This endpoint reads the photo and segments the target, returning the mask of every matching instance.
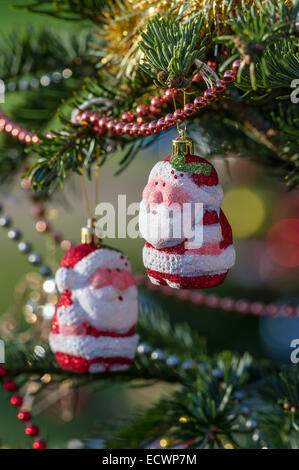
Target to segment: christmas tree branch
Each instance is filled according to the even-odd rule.
[[[103,10],[109,8],[109,5],[113,6],[116,2],[113,0],[84,0],[84,2],[81,0],[61,0],[58,2],[54,2],[51,0],[33,0],[32,3],[13,7],[34,13],[42,14],[52,16],[52,17],[69,21],[81,21],[85,19],[98,23],[101,21],[101,14]]]
[[[244,52],[238,41],[232,42],[232,38],[242,37],[242,41],[264,41],[262,50],[250,57],[249,63],[255,62],[255,85],[253,86],[251,69],[243,70],[236,85],[227,92],[228,100],[210,104],[201,114],[207,118],[213,114],[213,122],[219,113],[231,125],[230,130],[235,124],[238,137],[238,154],[248,155],[248,141],[255,145],[254,154],[259,155],[258,162],[273,168],[281,177],[285,177],[289,187],[294,187],[298,184],[297,169],[298,162],[296,128],[292,131],[289,119],[281,115],[277,99],[286,101],[287,97],[286,91],[292,79],[298,75],[298,59],[296,51],[296,44],[292,28],[295,9],[286,9],[266,2],[261,9],[243,9],[232,23],[228,18],[228,25],[232,25],[233,37],[216,39],[232,46],[235,52],[245,59]],[[58,115],[64,128],[54,133],[52,140],[41,136],[41,143],[28,153],[33,157],[33,165],[28,174],[36,190],[43,190],[49,193],[60,186],[71,172],[79,173],[83,168],[90,176],[97,148],[101,147],[101,164],[116,150],[124,150],[118,173],[124,170],[132,161],[140,149],[150,145],[158,137],[97,135],[91,125],[81,127],[76,125],[58,111]],[[178,79],[181,87],[189,84],[194,71],[193,64],[195,58],[210,51],[210,46],[202,41],[203,23],[202,17],[197,15],[195,19],[183,22],[170,16],[165,19],[157,17],[149,22],[147,30],[142,33],[141,47],[145,55],[145,60],[141,67],[152,77],[163,72],[167,72],[157,80],[157,85],[164,87],[169,85],[169,80]],[[149,82],[144,77],[145,73],[139,73],[131,81],[124,77],[118,80],[109,72],[109,67],[102,67],[100,74],[96,79],[88,82],[84,89],[79,92],[71,104],[72,108],[81,106],[87,96],[108,99],[111,105],[104,115],[111,119],[120,117],[123,111],[134,108],[138,103],[140,98],[149,88]],[[27,98],[32,110],[36,105],[37,111],[23,116],[40,130],[47,119],[53,116],[55,99],[50,113],[50,104],[45,107],[36,103],[37,94]],[[7,169],[5,175],[14,170],[15,164],[5,151],[2,169]],[[267,21],[277,15],[277,25],[271,23],[267,31]],[[56,39],[55,50],[64,55],[66,48],[59,47]],[[198,86],[187,91],[191,96],[198,92]],[[67,99],[72,88],[60,91]],[[283,40],[276,40],[281,32],[288,36]],[[29,54],[36,55],[36,46],[32,47],[32,52],[28,45]],[[294,111],[290,103],[288,115],[293,117]],[[220,144],[215,153],[220,153],[224,145]],[[25,65],[19,67],[19,73],[23,75]],[[11,67],[7,65],[7,76],[12,73]],[[19,56],[25,58],[18,62],[26,64],[25,54]],[[10,58],[16,48],[11,46]],[[44,118],[37,123],[39,114]],[[208,133],[211,122],[206,125]],[[59,53],[56,61],[62,60]],[[93,64],[96,56],[90,59]],[[246,25],[244,31],[240,25]],[[95,7],[90,3],[88,8]],[[169,112],[174,110],[169,106]]]
[[[157,440],[163,442],[163,447],[181,446],[191,448],[247,448],[274,447],[299,449],[299,428],[296,421],[298,417],[298,401],[299,383],[298,368],[291,366],[283,366],[279,373],[273,371],[268,375],[264,374],[268,365],[262,364],[257,368],[247,355],[240,358],[228,354],[220,355],[212,370],[210,360],[205,363],[205,367],[197,368],[195,380],[186,379],[179,390],[175,391],[171,396],[163,397],[151,407],[132,416],[128,423],[119,423],[119,428],[111,435],[106,444],[107,448],[137,448],[149,446]],[[254,415],[248,418],[252,404],[254,408]]]
[[[199,361],[205,357],[205,346],[203,341],[192,331],[188,324],[171,325],[168,315],[155,311],[148,311],[144,313],[141,305],[138,326],[138,332],[142,341],[151,341],[151,349],[146,351],[141,348],[136,356],[134,364],[129,371],[118,374],[114,372],[92,376],[63,371],[59,368],[48,346],[44,344],[40,345],[44,352],[40,355],[36,353],[35,345],[31,342],[26,344],[6,342],[6,366],[11,376],[15,377],[24,375],[52,373],[59,377],[70,377],[74,379],[80,377],[79,383],[99,381],[111,377],[126,381],[131,380],[159,380],[173,382],[179,381],[187,374],[181,366],[185,359],[191,355]],[[180,357],[176,368],[166,362],[166,354],[173,354],[177,353]],[[152,352],[163,343],[163,356],[152,359]],[[190,374],[194,373],[191,367]]]
[[[194,65],[195,59],[200,59],[203,55],[207,41],[207,34],[203,42],[199,45],[199,39],[202,35],[202,30],[204,26],[204,20],[203,16],[197,18],[186,23],[183,23],[173,17],[162,18],[157,15],[153,20],[149,21],[147,27],[146,31],[141,33],[142,40],[140,43],[140,48],[144,54],[144,60],[140,67],[144,72],[148,74],[156,80],[158,86],[178,88],[186,88],[190,83],[191,79],[190,74],[190,70]]]
[[[215,40],[220,43],[232,48],[234,51],[238,51],[243,60],[238,73],[239,80],[246,63],[249,67],[250,85],[253,90],[257,90],[256,75],[256,63],[260,63],[260,68],[264,72],[263,77],[269,73],[267,65],[267,59],[270,60],[264,53],[266,49],[284,38],[288,39],[294,35],[297,10],[294,0],[291,6],[287,6],[284,2],[274,2],[266,1],[263,5],[259,2],[249,8],[243,5],[241,10],[229,22],[233,34],[226,36],[218,36]]]
[[[84,77],[92,72],[92,67],[96,62],[95,58],[90,55],[89,51],[92,34],[85,28],[80,31],[80,35],[71,31],[64,31],[57,36],[57,32],[50,28],[44,28],[40,30],[36,29],[25,30],[21,31],[17,30],[6,34],[1,34],[0,43],[0,62],[1,78],[6,84],[11,80],[17,80],[35,78],[40,78],[43,74],[53,72],[61,72],[68,67],[76,78]]]
[[[117,431],[107,443],[107,448],[139,448],[149,445],[154,441],[163,438],[169,447],[182,445],[186,442],[190,448],[217,448],[222,447],[225,439],[239,446],[234,435],[247,433],[244,423],[240,422],[241,407],[236,394],[248,381],[248,373],[251,363],[250,357],[246,355],[239,359],[231,355],[226,354],[218,357],[217,375],[212,373],[212,364],[206,362],[204,367],[197,369],[195,379],[190,380],[187,378],[179,390],[174,392],[171,397],[164,397],[156,404],[142,413],[134,417]]]
[[[275,371],[266,360],[253,361],[247,353],[239,357],[227,351],[209,357],[200,338],[185,324],[171,325],[168,315],[146,309],[141,305],[138,330],[141,339],[133,366],[127,371],[119,373],[115,372],[100,374],[77,374],[59,369],[47,345],[30,343],[26,344],[6,342],[6,366],[10,377],[21,387],[30,381],[39,384],[44,374],[50,374],[52,386],[60,386],[65,380],[71,388],[78,388],[89,385],[95,390],[101,390],[111,383],[120,382],[131,387],[147,386],[158,380],[181,385],[171,393],[146,410],[134,413],[128,422],[117,422],[110,430],[110,436],[106,442],[106,448],[136,448],[143,447],[163,438],[163,446],[182,446],[193,448],[222,448],[227,445],[237,448],[267,446],[299,448],[298,408],[299,392],[299,371],[295,366],[277,366]],[[182,366],[188,357],[193,359],[187,368]],[[36,397],[44,387],[37,387]],[[163,344],[163,351],[154,348]],[[151,342],[151,349],[148,342],[142,342],[143,338]],[[252,407],[253,414],[249,416]]]

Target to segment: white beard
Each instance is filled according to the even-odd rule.
[[[136,286],[132,286],[125,290],[118,290],[110,286],[99,289],[95,289],[88,286],[72,291],[73,299],[77,300],[84,311],[86,319],[91,325],[100,330],[120,332],[119,333],[128,331],[137,321],[138,309],[137,294],[137,290]],[[117,299],[120,295],[123,300]]]
[[[150,206],[146,199],[140,202],[139,221],[139,229],[142,236],[145,240],[158,249],[175,246],[194,236],[194,227],[202,219],[203,209],[201,204],[190,204],[191,211],[195,210],[194,214],[190,213],[190,218],[183,219],[183,211],[186,216],[186,209],[177,204],[168,207],[163,203]]]

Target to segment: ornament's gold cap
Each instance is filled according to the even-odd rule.
[[[192,139],[186,137],[184,130],[180,130],[179,132],[179,136],[172,140],[172,155],[182,154],[185,155],[191,154],[191,156],[194,152],[194,145]]]
[[[95,233],[96,219],[92,218],[94,219],[89,219],[87,220],[87,224],[86,226],[81,228],[81,243],[84,244],[88,244],[92,242],[93,240],[96,244],[96,242],[100,242],[98,237],[96,237]]]

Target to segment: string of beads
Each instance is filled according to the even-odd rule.
[[[173,289],[168,286],[157,286],[151,283],[145,275],[141,274],[135,275],[137,285],[146,287],[149,291],[157,291],[169,296],[173,296],[182,301],[189,301],[196,305],[202,305],[212,309],[235,312],[241,314],[251,314],[257,316],[285,317],[290,318],[299,317],[299,306],[287,305],[282,305],[272,302],[267,304],[259,301],[251,302],[246,299],[235,299],[231,297],[221,297],[215,294],[207,294],[203,292],[186,290],[179,290]],[[10,230],[12,223],[12,218],[3,214],[0,218],[0,227],[8,228],[8,238],[14,241],[18,241],[18,250],[23,253],[29,254],[28,261],[35,266],[39,266],[43,263],[40,255],[32,251],[31,243],[21,240],[22,234],[21,230],[15,228]],[[40,272],[45,278],[52,277],[52,271],[50,267],[43,265],[40,268]],[[73,244],[68,240],[64,238],[61,245],[63,249],[69,249]],[[56,237],[56,244],[64,236],[60,235],[59,239]],[[47,223],[44,221],[38,221],[41,223]],[[39,232],[42,233],[47,230]]]
[[[3,383],[3,390],[10,394],[10,401],[11,405],[17,408],[18,412],[18,420],[25,422],[25,434],[33,438],[34,440],[32,446],[35,449],[47,449],[46,441],[39,438],[40,431],[38,426],[34,425],[32,422],[32,416],[30,412],[23,407],[23,397],[19,393],[17,394],[19,387],[17,383],[13,379],[9,378],[9,373],[6,367],[0,367],[0,379]]]
[[[149,105],[141,104],[137,106],[135,115],[132,111],[123,112],[121,120],[115,119],[111,119],[91,110],[87,110],[77,114],[76,119],[77,124],[84,125],[92,125],[93,132],[98,136],[108,133],[114,136],[128,135],[130,136],[149,135],[160,132],[181,122],[188,117],[192,116],[207,106],[208,103],[216,100],[218,96],[225,92],[227,84],[233,83],[236,79],[237,73],[241,64],[241,60],[235,60],[232,65],[232,69],[224,72],[222,79],[217,79],[212,87],[208,88],[204,91],[203,96],[197,96],[192,103],[186,103],[183,108],[177,108],[173,113],[169,113],[161,117],[163,105],[172,103],[179,91],[174,89],[167,89],[162,97],[154,96],[151,100]],[[3,112],[0,112],[0,132],[3,131],[23,143],[28,145],[41,142],[38,136],[9,119]],[[203,75],[199,72],[193,76],[192,82],[195,83],[203,80]],[[51,138],[54,136],[50,133],[46,133],[46,137]],[[158,119],[145,122],[152,117],[160,118]]]

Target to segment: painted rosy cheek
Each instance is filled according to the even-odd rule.
[[[175,187],[171,183],[166,181],[162,179],[154,179],[145,186],[143,193],[143,199],[147,200],[150,203],[157,204],[164,203],[169,206],[174,203],[183,204],[188,201],[190,197],[187,192],[180,188]]]
[[[106,269],[102,268],[98,268],[90,277],[88,281],[88,284],[92,287],[96,289],[99,289],[107,285],[111,284],[111,280],[112,274],[111,270],[109,271]]]
[[[154,184],[159,182],[158,181],[153,180],[147,184],[144,189],[142,195],[143,199],[148,200],[152,192],[156,189],[158,185]]]
[[[149,203],[157,204],[161,204],[163,201],[163,194],[159,189],[155,190],[149,195],[148,200]]]
[[[179,204],[181,205],[187,202],[190,198],[190,197],[187,192],[180,188],[175,187],[170,184],[168,186],[167,184],[163,193],[165,203],[169,206],[172,204]]]
[[[116,289],[121,290],[125,290],[130,287],[130,286],[135,285],[135,280],[132,274],[128,271],[124,270],[120,272],[119,272],[113,270],[112,277],[112,286]]]

